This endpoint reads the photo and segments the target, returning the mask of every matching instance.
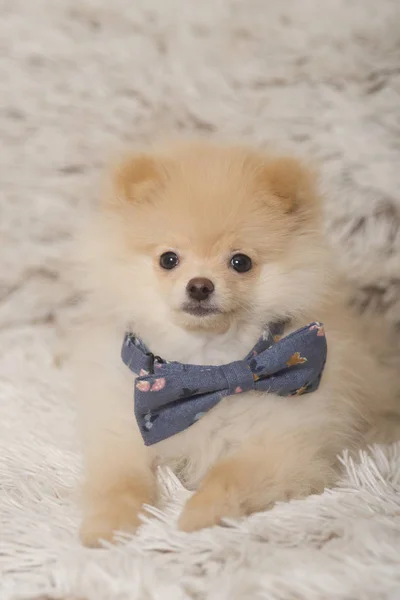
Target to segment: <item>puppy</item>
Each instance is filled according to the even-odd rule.
[[[338,474],[337,455],[345,448],[356,448],[363,444],[379,409],[390,410],[392,392],[373,362],[356,321],[348,311],[339,280],[321,230],[321,207],[313,176],[294,158],[267,156],[243,147],[226,147],[204,142],[191,142],[128,158],[114,173],[111,186],[83,234],[80,247],[85,286],[89,293],[90,315],[76,345],[78,396],[85,462],[84,511],[81,538],[86,545],[97,545],[101,539],[112,540],[115,530],[135,531],[142,505],[157,503],[156,465],[170,465],[189,488],[196,490],[180,515],[179,528],[191,531],[217,524],[225,517],[238,517],[273,506],[275,502],[317,493],[333,484]],[[324,322],[327,343],[327,360],[318,389],[301,396],[282,396],[272,393],[253,391],[227,396],[190,427],[146,447],[135,418],[133,402],[135,376],[121,360],[121,348],[126,332],[136,335],[150,351],[165,360],[195,365],[220,365],[243,359],[271,323],[284,322],[284,336],[314,321]]]

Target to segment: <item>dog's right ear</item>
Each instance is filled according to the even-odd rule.
[[[131,156],[122,161],[114,170],[112,176],[112,187],[110,200],[112,204],[131,203],[142,203],[149,199],[150,195],[159,185],[162,178],[162,170],[160,162],[150,155],[142,154],[141,155]]]

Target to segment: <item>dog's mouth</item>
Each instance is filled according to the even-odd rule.
[[[204,317],[216,315],[223,313],[220,309],[215,306],[200,303],[189,303],[182,305],[182,311],[192,316],[199,317]]]

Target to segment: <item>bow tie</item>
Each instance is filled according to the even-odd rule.
[[[218,366],[204,366],[165,361],[149,352],[143,342],[132,334],[125,334],[121,355],[124,363],[136,374],[134,397],[135,416],[146,445],[152,445],[182,431],[191,426],[225,397],[253,390],[268,392],[282,396],[297,396],[314,391],[318,388],[325,364],[327,352],[327,346],[323,324],[314,322],[281,338],[284,324],[280,323],[271,325],[245,359]]]

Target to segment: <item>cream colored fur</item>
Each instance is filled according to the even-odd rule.
[[[216,524],[224,517],[234,517],[270,507],[274,502],[321,491],[336,480],[338,468],[336,457],[342,449],[363,446],[374,427],[377,412],[391,411],[393,395],[389,382],[372,365],[366,343],[340,292],[340,283],[320,232],[319,202],[312,175],[293,159],[263,156],[244,148],[220,147],[202,142],[158,149],[152,154],[130,158],[116,171],[111,188],[81,239],[84,281],[89,294],[91,317],[78,339],[76,357],[79,405],[86,464],[84,492],[85,514],[81,534],[84,543],[95,546],[100,539],[112,539],[114,530],[136,530],[141,504],[157,502],[154,466],[161,464],[172,466],[187,486],[198,489],[183,510],[179,527],[189,531]],[[227,398],[189,429],[150,448],[144,446],[133,415],[133,376],[119,358],[124,331],[129,328],[142,337],[150,348],[164,358],[200,364],[219,364],[242,358],[255,342],[266,322],[283,317],[292,319],[287,332],[315,319],[324,322],[328,341],[328,360],[319,390],[297,399],[254,393]],[[222,314],[199,318],[182,312],[186,283],[195,276],[209,277],[216,284],[216,301]],[[244,252],[253,258],[254,268],[247,274],[234,274],[227,264],[233,251]],[[164,273],[157,264],[160,253],[173,249],[182,257],[178,268]]]

